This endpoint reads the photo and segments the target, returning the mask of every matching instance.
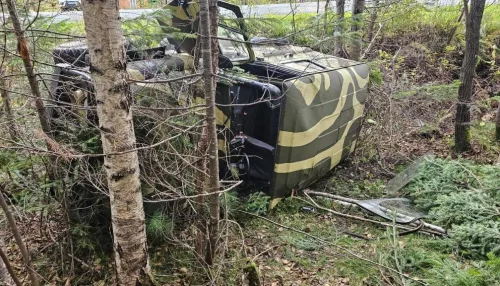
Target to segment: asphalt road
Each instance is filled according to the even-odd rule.
[[[245,5],[241,7],[243,14],[247,17],[260,17],[269,14],[287,14],[291,13],[292,9],[289,4],[270,4],[268,5],[257,5],[249,6]],[[83,19],[81,11],[71,11],[67,12],[41,12],[39,16],[43,17],[52,18],[54,22],[59,22],[67,20],[72,21],[79,21]],[[120,11],[120,16],[124,19],[133,19],[145,14],[149,14],[155,11],[157,9],[124,9]],[[315,13],[317,8],[317,3],[309,2],[298,3],[294,9],[296,13]],[[324,2],[320,2],[320,11],[324,11]]]
[[[318,2],[298,2],[295,4],[279,4],[257,5],[248,6],[246,5],[241,6],[243,14],[247,17],[261,17],[267,14],[275,14],[282,15],[291,14],[293,10],[296,13],[317,13]],[[81,11],[71,11],[69,12],[41,12],[39,16],[48,18],[52,18],[55,23],[67,20],[72,21],[79,21],[83,19]],[[152,13],[156,9],[128,9],[120,11],[120,14],[123,19],[131,19],[136,18],[142,15]],[[460,0],[442,0],[432,1],[420,0],[432,5],[448,5],[457,4]],[[325,5],[325,1],[319,1],[319,13],[324,12]],[[346,7],[351,7],[352,3],[352,0],[346,0]],[[331,1],[330,6],[333,8],[335,1]],[[366,0],[367,6],[372,1]],[[492,2],[491,0],[486,2]]]

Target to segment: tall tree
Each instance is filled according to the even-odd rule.
[[[352,47],[350,53],[350,58],[357,60],[361,57],[362,42],[362,38],[359,31],[361,30],[363,21],[363,13],[365,4],[365,0],[354,0],[352,8],[352,20],[351,31],[353,34]]]
[[[373,0],[372,13],[371,11],[370,17],[370,21],[368,29],[368,34],[367,39],[372,42],[374,35],[373,36],[374,31],[375,23],[377,20],[378,12],[379,8],[380,0]]]
[[[6,0],[7,6],[12,24],[16,35],[18,52],[23,62],[32,95],[34,99],[36,111],[41,125],[42,131],[49,136],[52,136],[47,115],[45,110],[43,101],[36,77],[32,62],[27,40],[19,18],[17,12],[15,0]]]
[[[12,24],[17,41],[17,47],[18,53],[23,62],[24,67],[33,99],[34,99],[35,107],[42,131],[48,138],[52,139],[53,135],[51,129],[38,83],[32,61],[27,39],[26,39],[24,31],[17,13],[16,2],[15,0],[5,0],[6,2]],[[47,167],[47,175],[48,179],[51,183],[57,179],[56,172],[58,165],[54,163],[55,159],[54,157],[50,157],[51,163]],[[47,149],[53,152],[53,143],[46,140]],[[3,95],[8,95],[8,93]]]
[[[457,152],[462,152],[470,150],[471,146],[470,141],[470,106],[472,101],[473,87],[473,79],[475,75],[475,70],[479,46],[480,34],[480,28],[485,5],[485,0],[470,0],[470,10],[466,0],[464,2],[464,9],[466,21],[466,43],[460,78],[461,82],[458,92],[458,98],[455,122],[455,147]]]
[[[218,152],[217,143],[217,134],[215,117],[216,111],[215,101],[216,83],[215,75],[217,71],[218,62],[218,42],[217,44],[218,15],[217,0],[200,0],[200,15],[201,53],[203,62],[205,99],[207,106],[206,117],[208,148],[207,152],[208,156],[208,173],[209,177],[208,184],[208,192],[213,193],[210,197],[210,208],[208,232],[209,241],[207,246],[206,261],[209,266],[213,264],[219,234],[220,206],[219,201],[219,191],[220,187],[219,180]]]
[[[336,21],[334,34],[337,38],[336,37],[335,43],[334,54],[338,56],[343,56],[343,46],[341,38],[341,36],[344,32],[344,24],[345,4],[345,0],[336,0]],[[325,12],[326,14],[326,9]]]
[[[207,130],[206,126],[203,126],[201,136],[198,142],[197,151],[199,158],[196,171],[195,181],[198,197],[196,198],[196,202],[197,206],[196,210],[198,214],[197,223],[197,234],[196,241],[195,250],[198,255],[200,259],[204,259],[206,252],[205,250],[207,233],[207,226],[205,201],[205,197],[207,184],[206,185],[207,179],[207,155],[207,147],[208,143],[207,134]]]
[[[111,208],[113,236],[117,279],[119,285],[148,285],[150,269],[148,259],[145,226],[145,219],[139,174],[139,165],[132,116],[132,108],[133,98],[129,83],[123,33],[121,27],[118,1],[106,0],[99,1],[85,0],[81,3],[91,63],[91,74],[96,93],[97,111],[103,149],[105,155],[103,164],[107,174],[107,178]]]

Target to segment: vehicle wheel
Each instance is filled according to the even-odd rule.
[[[55,64],[61,63],[65,63],[73,65],[79,67],[85,67],[87,64],[85,60],[85,55],[88,54],[88,47],[86,41],[76,41],[72,42],[64,43],[55,48],[52,52]]]
[[[89,62],[87,62],[86,55],[88,55],[88,47],[86,41],[74,41],[61,44],[54,49],[52,53],[54,60],[54,64],[64,63],[72,65],[78,67],[85,67],[89,65]],[[125,38],[125,42],[124,44],[127,51],[134,49],[134,48],[128,39]]]

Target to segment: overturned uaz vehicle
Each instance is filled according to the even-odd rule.
[[[221,20],[219,26],[219,71],[216,95],[221,177],[227,177],[236,169],[245,182],[266,189],[272,198],[279,199],[307,186],[324,175],[354,150],[362,120],[364,105],[366,101],[369,70],[365,64],[320,53],[307,48],[289,45],[285,40],[260,39],[247,39],[242,13],[237,6],[219,1]],[[167,45],[147,50],[136,50],[130,47],[127,52],[130,78],[140,81],[137,85],[157,81],[174,70],[183,75],[195,73],[196,36],[179,40],[166,34]],[[65,43],[53,51],[56,67],[50,93],[56,101],[85,105],[93,105],[88,53],[85,43]],[[172,16],[170,24],[185,33],[197,34],[199,3],[174,1],[168,5]],[[169,97],[174,89],[168,82],[153,87]],[[72,84],[73,88],[91,91],[87,93],[65,92],[64,86],[76,78],[81,80]],[[179,104],[200,103],[201,98],[183,99],[177,97],[172,99]]]

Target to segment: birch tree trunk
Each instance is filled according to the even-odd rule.
[[[336,0],[336,17],[335,21],[336,21],[335,27],[334,34],[337,37],[335,42],[334,53],[337,56],[343,56],[343,46],[341,38],[344,31],[343,27],[344,27],[345,2],[345,0]]]
[[[479,48],[480,32],[480,28],[485,4],[485,0],[471,0],[470,11],[467,7],[467,1],[464,1],[464,9],[466,20],[466,44],[461,71],[461,83],[459,87],[457,107],[455,122],[455,147],[457,152],[464,152],[470,150],[471,146],[470,141],[471,137],[470,132],[470,106],[472,102],[473,86],[473,79],[475,75],[475,69],[477,60],[477,56]]]
[[[206,92],[205,96],[207,107],[206,117],[208,148],[208,171],[209,173],[208,192],[215,193],[209,197],[210,205],[210,217],[208,229],[209,242],[207,247],[206,262],[209,266],[213,264],[219,236],[220,205],[218,192],[220,188],[219,181],[218,151],[217,144],[217,134],[215,116],[215,92],[216,86],[215,73],[217,72],[218,46],[216,38],[218,18],[217,4],[217,0],[200,0],[200,29],[202,42],[201,43],[201,53],[203,62],[204,76],[204,89]]]
[[[352,10],[352,19],[351,32],[353,33],[352,48],[350,54],[350,58],[355,60],[359,59],[361,55],[362,43],[362,38],[359,31],[361,30],[363,21],[363,17],[362,17],[364,9],[365,4],[365,0],[354,0]]]
[[[106,171],[110,200],[117,280],[119,285],[147,285],[151,282],[149,278],[149,267],[145,226],[145,219],[139,175],[139,168],[138,155],[135,149],[136,141],[134,132],[131,107],[133,102],[133,98],[128,81],[128,75],[126,69],[126,53],[124,47],[124,40],[121,28],[118,1],[104,0],[99,1],[85,0],[81,2],[91,62],[90,70],[96,93],[97,112],[99,120],[103,150],[106,155],[104,159],[104,167]]]

